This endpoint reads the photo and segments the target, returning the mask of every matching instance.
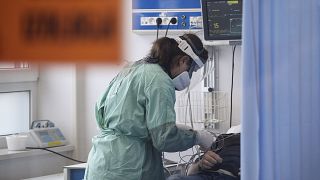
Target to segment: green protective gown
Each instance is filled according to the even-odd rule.
[[[162,69],[158,64],[137,63],[129,68],[126,68],[113,79],[102,98],[96,105],[96,120],[102,133],[94,137],[92,141],[93,146],[89,154],[85,177],[86,180],[165,180],[161,156],[161,152],[171,152],[182,151],[192,147],[195,143],[196,135],[194,131],[177,129],[175,122],[176,118],[174,109],[175,97],[175,90],[174,85],[171,79]]]

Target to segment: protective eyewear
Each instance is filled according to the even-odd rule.
[[[190,67],[194,70],[193,72],[197,71],[199,69],[204,66],[204,64],[199,56],[195,54],[191,47],[186,40],[184,40],[179,37],[178,37],[174,39],[178,43],[178,47],[185,53],[192,58],[193,62],[195,62],[195,63],[194,67]]]

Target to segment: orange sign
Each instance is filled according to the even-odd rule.
[[[48,62],[52,61],[59,62],[90,62],[94,61],[99,62],[120,62],[122,49],[121,42],[121,0],[0,0],[0,61],[17,60],[24,60],[36,62]]]

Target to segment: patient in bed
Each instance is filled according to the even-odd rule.
[[[170,176],[167,180],[240,180],[240,125],[230,128],[226,134],[222,134],[218,136],[216,140],[213,144],[211,150],[206,152],[198,159],[194,162],[188,170],[188,176],[176,175]]]

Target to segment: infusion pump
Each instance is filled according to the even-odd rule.
[[[60,146],[68,144],[67,140],[66,139],[62,133],[59,128],[55,127],[50,127],[52,128],[44,128],[30,129],[28,142],[27,143],[27,147],[38,147],[42,148],[51,147]]]

